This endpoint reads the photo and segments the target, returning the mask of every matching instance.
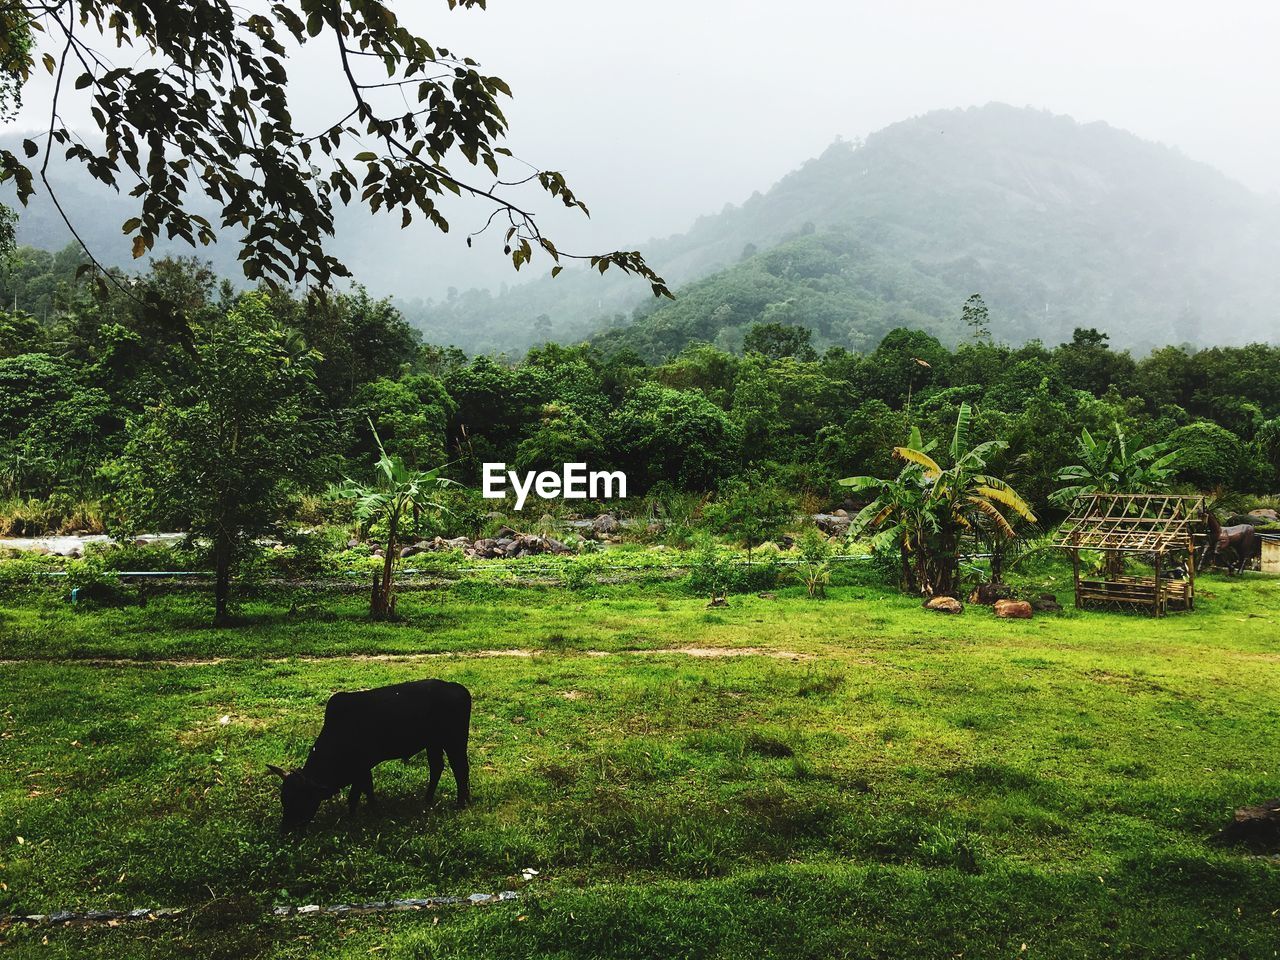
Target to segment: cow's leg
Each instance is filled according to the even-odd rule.
[[[470,802],[469,765],[467,754],[466,740],[460,742],[450,745],[446,750],[457,788],[457,805],[462,808]]]
[[[348,806],[350,814],[356,812],[361,794],[365,796],[370,806],[374,806],[371,769],[367,769],[362,774],[357,773],[350,788],[348,798]]]
[[[431,745],[427,749],[430,778],[427,793],[427,805],[433,804],[438,784],[444,767],[444,751],[439,745]]]

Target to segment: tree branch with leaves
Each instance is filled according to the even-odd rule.
[[[147,254],[162,237],[203,245],[216,241],[219,227],[191,208],[192,194],[202,194],[219,207],[221,228],[239,230],[244,276],[273,286],[309,279],[325,287],[350,271],[326,249],[334,230],[334,201],[398,215],[401,228],[420,216],[445,233],[451,226],[437,202],[447,194],[470,198],[491,208],[484,226],[467,237],[468,245],[494,221],[506,223],[502,250],[519,270],[541,250],[559,274],[565,259],[582,260],[601,272],[613,267],[646,279],[656,297],[672,294],[637,250],[575,255],[560,250],[538,225],[536,213],[516,200],[510,190],[529,182],[562,206],[590,214],[559,172],[545,169],[504,180],[503,165],[516,159],[505,143],[509,130],[500,102],[512,95],[506,81],[481,71],[476,61],[419,37],[381,0],[282,0],[246,10],[220,0],[53,0],[4,6],[0,13],[0,67],[22,82],[39,66],[55,77],[46,132],[24,142],[25,159],[0,149],[0,181],[12,181],[24,206],[37,188],[29,161],[40,156],[39,179],[72,233],[80,237],[46,175],[55,150],[109,188],[126,191],[137,200],[138,213],[121,224],[136,258]],[[315,130],[300,129],[293,118],[287,64],[291,52],[310,44],[328,44],[349,96],[335,121]],[[82,98],[103,142],[94,144],[65,123],[65,98]],[[448,8],[485,8],[485,0],[447,0]],[[111,49],[129,54],[125,66],[111,60]],[[22,42],[34,33],[37,45]]]

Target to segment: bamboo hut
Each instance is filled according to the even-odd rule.
[[[1202,522],[1204,499],[1200,496],[1098,493],[1077,500],[1068,519],[1062,524],[1055,545],[1072,553],[1076,607],[1092,605],[1113,608],[1140,608],[1159,618],[1168,610],[1194,610],[1196,540]],[[1100,577],[1082,576],[1080,554],[1081,550],[1100,551],[1109,558]],[[1132,576],[1123,574],[1123,564],[1111,559],[1126,556],[1151,558],[1153,576]],[[1185,568],[1177,567],[1178,560],[1185,559]]]

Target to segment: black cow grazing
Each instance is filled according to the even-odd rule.
[[[349,785],[348,808],[354,813],[362,793],[373,806],[372,768],[383,761],[398,758],[405,760],[426,749],[430,774],[426,803],[432,804],[447,754],[456,782],[458,807],[464,806],[470,801],[467,747],[471,706],[470,692],[461,684],[435,679],[423,679],[363,691],[334,693],[327,703],[323,727],[302,768],[287,773],[275,765],[268,768],[282,778],[281,793],[284,827],[296,827],[311,822],[321,803]]]

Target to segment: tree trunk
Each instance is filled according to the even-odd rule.
[[[213,626],[226,626],[229,622],[228,607],[230,588],[230,575],[232,555],[232,544],[229,537],[219,534],[214,540],[215,591],[215,612],[213,622]]]
[[[380,583],[374,592],[371,608],[371,618],[377,620],[391,620],[395,614],[395,599],[393,593],[393,573],[397,550],[398,516],[393,514],[390,519],[387,542],[385,546],[383,568]]]

